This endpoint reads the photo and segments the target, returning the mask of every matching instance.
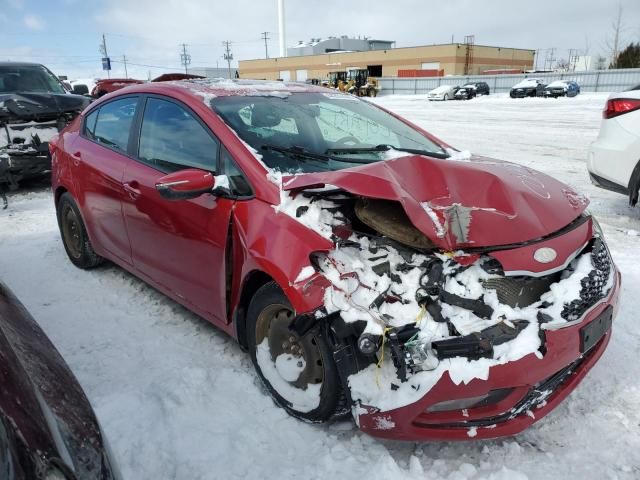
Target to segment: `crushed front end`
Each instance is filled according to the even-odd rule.
[[[361,429],[375,436],[409,440],[490,438],[516,434],[553,409],[581,380],[607,346],[620,280],[596,221],[584,212],[563,228],[536,240],[492,247],[443,248],[416,228],[399,202],[362,197],[340,188],[327,188],[297,192],[287,210],[303,224],[310,219],[324,219],[323,235],[330,232],[336,248],[330,251],[313,253],[311,261],[316,273],[303,279],[305,289],[324,288],[324,306],[312,314],[299,316],[291,327],[301,333],[320,324],[333,347],[335,361],[352,404],[352,413]],[[474,214],[466,218],[458,204],[451,222],[442,222],[441,210],[425,208],[437,231],[447,229],[464,238]]]
[[[20,181],[47,173],[51,168],[48,146],[48,142],[56,135],[88,105],[91,100],[78,95],[35,93],[25,93],[23,94],[0,94],[0,192],[7,188],[15,189]]]

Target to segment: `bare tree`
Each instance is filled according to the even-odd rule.
[[[570,67],[570,62],[563,58],[559,58],[555,65],[555,70],[562,71],[569,71]]]
[[[595,67],[598,70],[603,70],[606,68],[606,64],[607,60],[605,56],[599,55],[598,57],[597,55]]]
[[[618,5],[617,15],[615,19],[611,25],[611,32],[609,37],[607,38],[606,43],[607,47],[611,54],[610,64],[613,65],[616,61],[619,54],[619,46],[621,42],[621,34],[623,29],[622,18],[623,13],[623,9],[621,4]]]

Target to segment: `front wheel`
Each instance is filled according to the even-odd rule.
[[[445,101],[449,100],[449,98],[448,94],[445,94],[443,98],[443,101]]]
[[[322,334],[314,328],[302,337],[288,328],[296,315],[284,293],[275,282],[271,282],[258,289],[251,302],[247,314],[247,342],[253,364],[260,378],[276,403],[293,416],[311,422],[323,422],[337,416],[339,408],[343,403],[344,395],[335,363],[331,352]]]

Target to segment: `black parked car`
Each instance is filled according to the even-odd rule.
[[[510,91],[510,97],[513,98],[538,97],[543,97],[546,85],[542,79],[536,78],[525,78],[525,79],[513,86]]]
[[[48,148],[48,140],[64,127],[92,101],[86,97],[69,93],[60,80],[45,67],[39,64],[7,62],[0,62],[0,171],[5,171],[0,178],[0,192],[4,186],[16,187],[20,180],[41,175],[51,169]]]
[[[459,88],[454,95],[454,99],[460,100],[473,98],[479,95],[490,95],[490,90],[489,85],[485,82],[475,82],[471,83],[468,83]]]
[[[0,480],[115,480],[120,478],[115,465],[109,454],[105,439],[90,405],[79,384],[56,349],[26,310],[5,285],[0,282]]]

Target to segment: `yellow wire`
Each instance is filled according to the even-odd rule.
[[[384,360],[384,348],[386,339],[386,335],[389,330],[391,330],[391,328],[385,328],[383,331],[383,336],[381,348],[381,354],[376,366],[377,366],[375,373],[375,380],[376,384],[380,389],[379,376],[379,370]]]

